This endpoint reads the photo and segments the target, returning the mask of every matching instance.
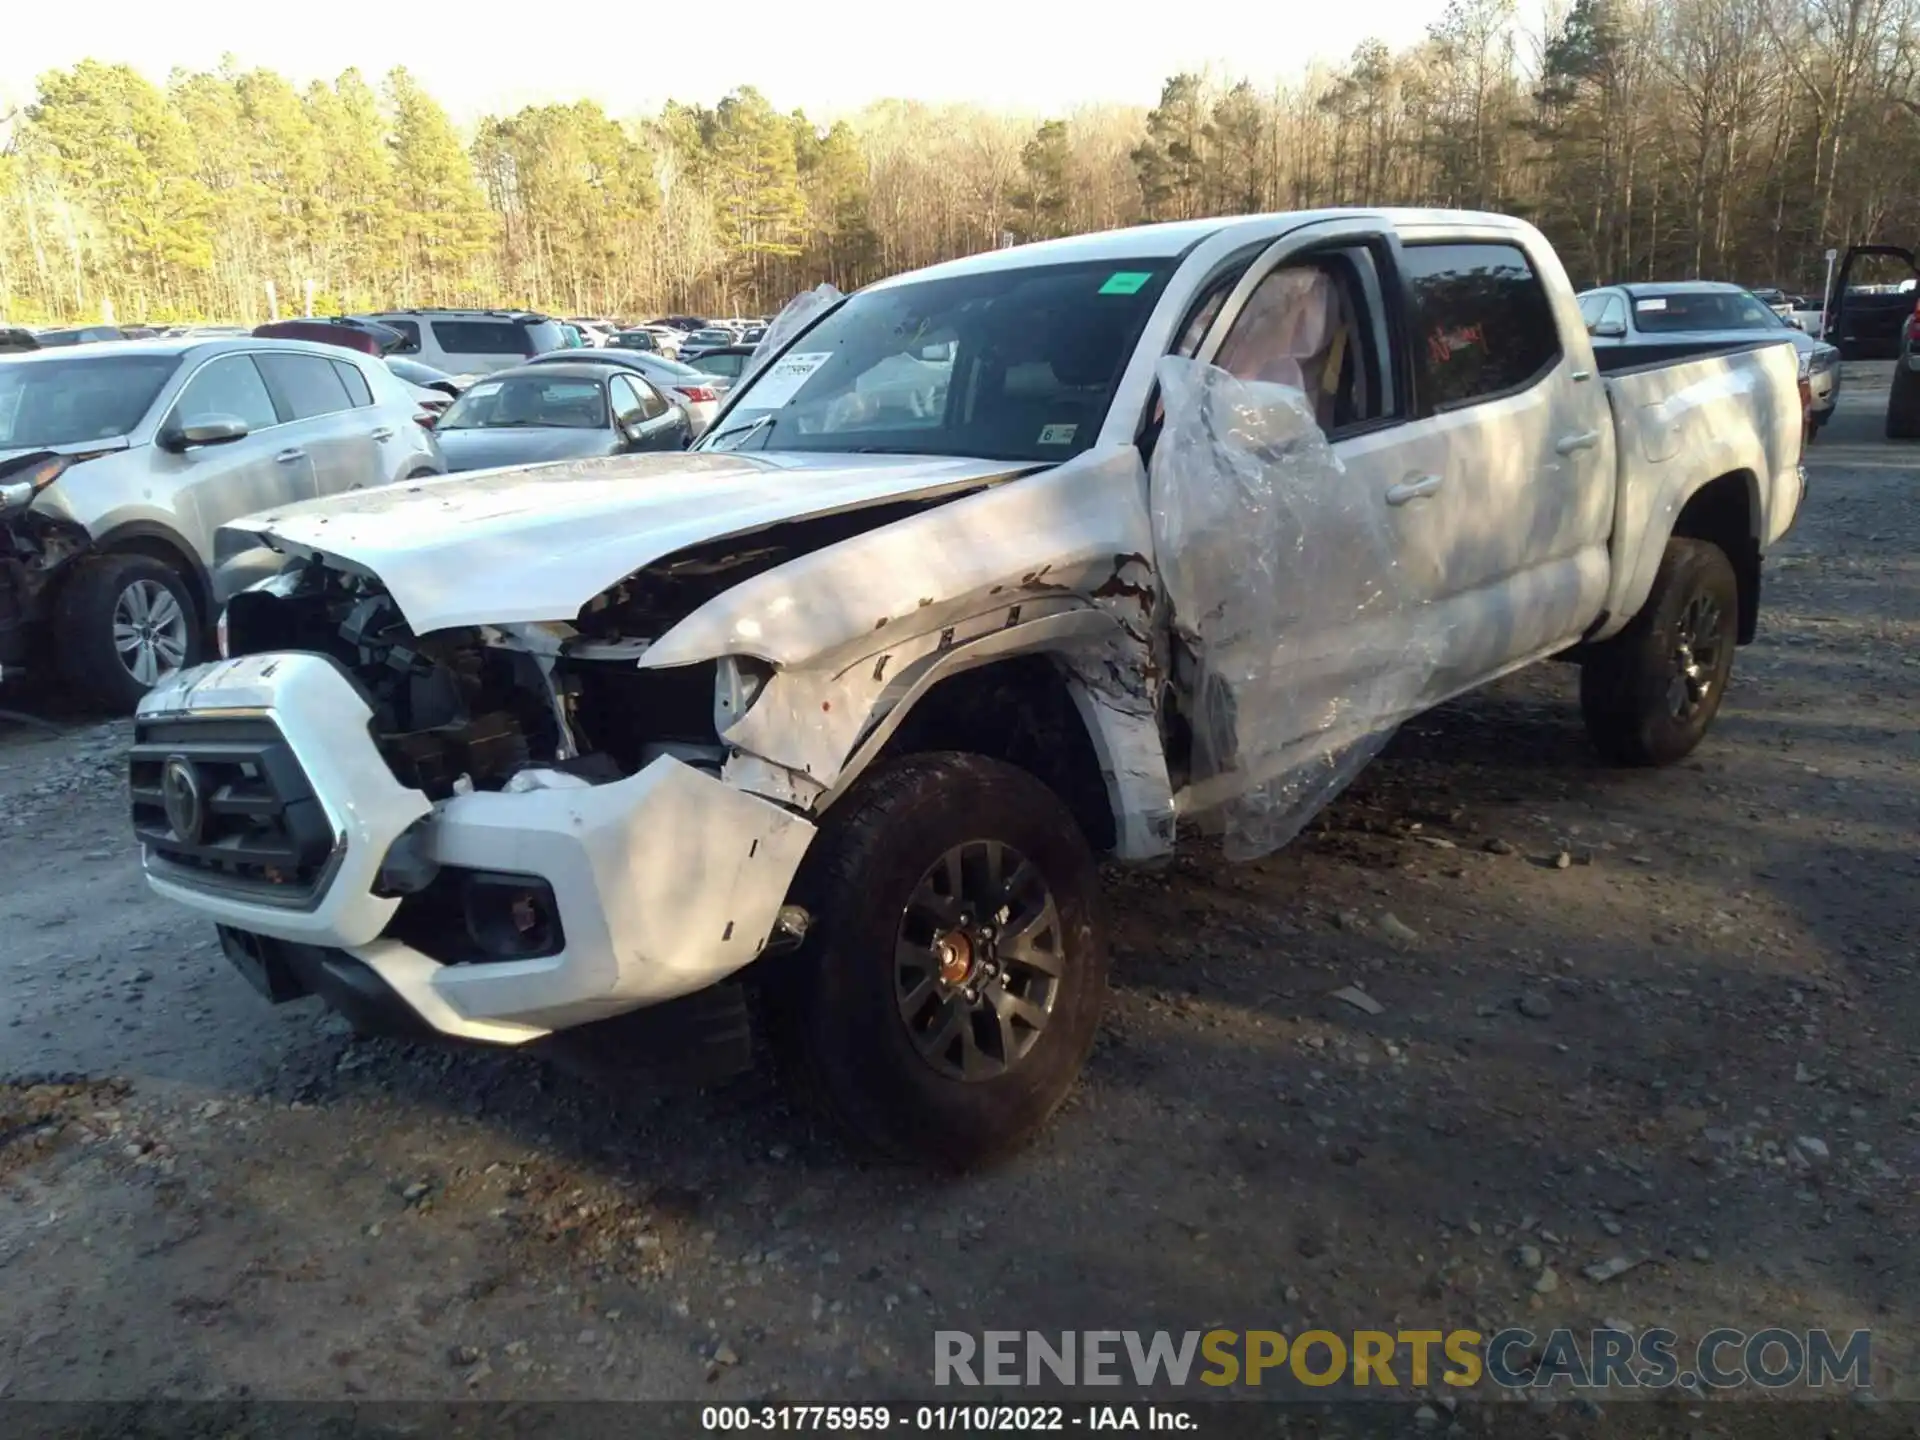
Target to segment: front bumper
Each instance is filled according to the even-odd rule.
[[[350,677],[324,656],[288,654],[241,657],[184,672],[150,693],[140,708],[140,722],[165,722],[167,735],[183,734],[185,721],[266,720],[279,729],[333,829],[335,841],[325,877],[299,904],[243,890],[173,864],[151,844],[146,853],[147,880],[154,891],[235,932],[341,953],[360,963],[434,1032],[508,1045],[700,991],[745,966],[761,952],[815,829],[809,822],[668,756],[615,783],[578,788],[469,793],[436,803],[396,781],[370,733],[371,710]],[[559,916],[563,947],[539,958],[442,962],[421,946],[448,954],[462,949],[456,936],[441,946],[414,925],[396,925],[402,899],[376,893],[377,878],[394,844],[411,830],[410,846],[449,874],[510,874],[545,882]]]

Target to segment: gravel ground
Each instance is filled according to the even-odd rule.
[[[1875,440],[1886,367],[1854,367],[1845,412],[1812,453],[1812,491],[1796,532],[1770,561],[1760,643],[1741,653],[1728,709],[1693,761],[1661,774],[1603,770],[1584,744],[1569,668],[1545,666],[1422,719],[1289,851],[1240,868],[1200,848],[1163,873],[1110,875],[1117,936],[1111,1017],[1079,1094],[1032,1150],[992,1173],[939,1182],[857,1158],[762,1076],[704,1091],[578,1081],[523,1058],[360,1041],[310,1004],[270,1009],[228,969],[206,928],[147,896],[123,819],[122,726],[63,723],[54,737],[0,723],[0,1353],[0,1396],[81,1399],[157,1397],[867,1398],[926,1394],[934,1329],[1597,1325],[1872,1327],[1878,1394],[1920,1399],[1913,1376],[1920,1107],[1914,1076],[1920,888],[1920,453]],[[1617,1258],[1632,1267],[1602,1282],[1584,1272]]]

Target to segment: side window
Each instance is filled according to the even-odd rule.
[[[670,408],[669,404],[647,380],[634,376],[628,378],[639,398],[641,418],[646,421],[651,421],[666,415]]]
[[[1583,322],[1590,330],[1600,322],[1603,313],[1606,308],[1609,297],[1603,294],[1590,294],[1579,298],[1579,307]]]
[[[404,319],[384,319],[378,322],[398,331],[405,337],[406,343],[397,353],[410,354],[417,354],[420,349],[421,332],[418,322]]]
[[[613,411],[616,420],[621,426],[636,425],[646,418],[643,399],[627,376],[615,376],[609,383]]]
[[[1247,298],[1214,356],[1214,364],[1244,380],[1282,384],[1302,391],[1313,406],[1322,429],[1332,433],[1383,418],[1387,413],[1370,316],[1350,260],[1331,256],[1327,260],[1284,265],[1265,276]]]
[[[331,361],[354,407],[372,406],[374,399],[368,381],[358,367],[348,361]]]
[[[449,355],[507,355],[530,356],[536,353],[529,326],[508,321],[431,321],[434,338],[443,352]]]
[[[1559,356],[1559,334],[1545,287],[1518,246],[1487,243],[1411,244],[1404,249],[1404,266],[1412,294],[1414,343],[1426,373],[1433,408],[1443,410],[1519,389],[1538,379]]]
[[[1601,324],[1608,326],[1617,326],[1623,336],[1627,331],[1627,310],[1624,300],[1618,295],[1608,296],[1606,306],[1601,316]]]
[[[202,367],[186,385],[173,408],[174,423],[186,423],[214,415],[234,416],[246,422],[250,432],[264,430],[280,423],[272,398],[253,359],[246,355],[233,355],[213,360]]]
[[[284,417],[289,420],[301,420],[352,409],[352,402],[332,362],[319,356],[285,352],[263,352],[257,359]]]

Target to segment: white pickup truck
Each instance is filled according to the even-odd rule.
[[[791,1041],[803,1074],[857,1133],[893,1151],[961,1165],[1004,1151],[1038,1128],[1069,1091],[1094,1039],[1107,982],[1096,855],[1147,863],[1170,852],[1180,819],[1225,818],[1230,851],[1280,844],[1403,716],[1549,656],[1580,662],[1584,717],[1601,752],[1623,764],[1671,763],[1701,741],[1757,619],[1763,557],[1800,504],[1805,403],[1788,337],[1643,365],[1630,349],[1597,359],[1564,270],[1538,231],[1509,217],[1436,211],[1325,211],[1174,223],[1002,250],[887,280],[820,310],[776,347],[694,451],[499,470],[304,503],[242,522],[288,564],[227,607],[221,661],[178,674],[141,704],[131,765],[132,811],[152,889],[217,923],[229,958],[275,1002],[316,993],[362,1026],[536,1049],[569,1038],[744,1062],[750,1012]]]

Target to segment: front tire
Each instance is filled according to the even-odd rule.
[[[1884,434],[1890,439],[1920,439],[1920,375],[1916,375],[1903,360],[1895,368],[1889,394]]]
[[[1106,942],[1097,871],[1086,841],[1062,800],[1031,774],[1005,763],[970,754],[934,753],[903,757],[868,776],[828,819],[799,888],[813,918],[806,944],[785,971],[776,1010],[812,1090],[857,1137],[892,1155],[960,1169],[1008,1153],[1034,1134],[1069,1094],[1094,1041],[1106,993]]]
[[[56,641],[60,666],[66,679],[91,702],[120,714],[131,713],[149,690],[168,675],[201,662],[207,652],[204,631],[188,581],[162,561],[140,554],[110,554],[83,561],[63,587],[56,610]]]
[[[1580,691],[1583,716],[1591,739],[1604,758],[1616,764],[1643,766],[1669,765],[1685,757],[1700,743],[1720,708],[1730,676],[1738,630],[1738,583],[1730,561],[1718,546],[1702,540],[1675,537],[1669,541],[1651,591],[1641,611],[1620,634],[1599,646],[1582,664]]]

